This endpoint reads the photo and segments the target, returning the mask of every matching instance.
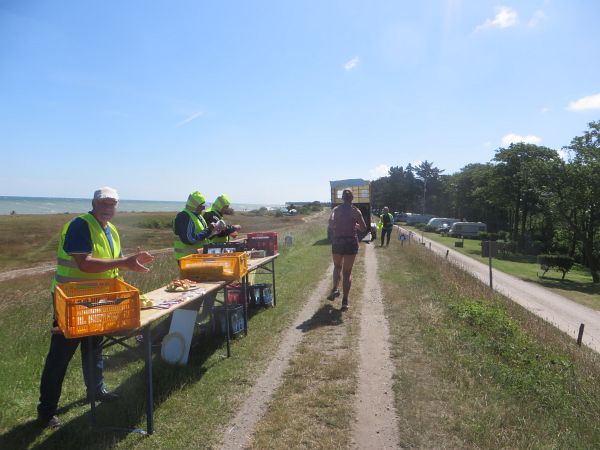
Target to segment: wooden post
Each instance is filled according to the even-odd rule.
[[[578,336],[577,341],[577,345],[581,347],[582,340],[584,329],[584,323],[580,324]]]
[[[447,250],[446,253],[445,257],[446,257],[447,260],[449,254],[449,250]]]

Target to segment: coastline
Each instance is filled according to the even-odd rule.
[[[83,198],[26,197],[12,196],[0,196],[0,215],[29,215],[62,214],[75,214],[87,212],[91,209],[91,199]],[[186,203],[183,201],[163,201],[122,199],[119,203],[119,210],[122,212],[130,212],[134,213],[141,212],[176,212],[181,210]],[[270,209],[279,207],[283,205],[265,204],[252,204],[232,203],[232,209],[239,211],[249,211],[263,207]]]

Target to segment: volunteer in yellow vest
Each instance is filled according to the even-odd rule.
[[[175,258],[178,260],[183,257],[195,253],[202,253],[203,246],[209,243],[209,239],[215,228],[215,225],[211,223],[207,224],[201,213],[205,208],[205,198],[200,192],[196,191],[189,194],[185,209],[177,214],[174,224],[175,241],[174,246]]]
[[[56,284],[80,280],[114,278],[119,276],[119,269],[127,269],[139,272],[150,271],[143,265],[155,259],[148,253],[139,251],[130,257],[122,257],[119,235],[115,227],[109,222],[116,212],[118,197],[117,191],[108,186],[95,191],[92,203],[93,210],[76,218],[63,227],[59,243],[56,273],[51,288],[53,294]],[[59,427],[60,421],[56,414],[67,367],[77,348],[81,343],[82,369],[88,395],[94,390],[96,400],[107,401],[116,399],[117,395],[108,391],[103,380],[103,363],[100,346],[103,336],[93,337],[91,350],[86,338],[66,339],[54,320],[49,351],[46,358],[40,384],[40,400],[38,406],[38,419],[42,425],[50,427]],[[93,352],[94,363],[95,386],[89,386],[90,378],[88,363],[88,353]]]
[[[389,213],[389,209],[387,206],[383,208],[383,213],[380,217],[380,220],[377,227],[381,230],[381,246],[383,247],[384,243],[384,239],[387,234],[386,246],[389,246],[390,237],[393,229],[393,214]]]
[[[237,232],[241,229],[241,225],[228,225],[224,223],[223,216],[230,211],[230,205],[231,203],[227,195],[222,194],[217,197],[212,205],[203,214],[204,218],[207,223],[216,223],[222,220],[222,231],[210,238],[212,243],[224,243],[229,242],[230,238],[234,238],[237,236]]]

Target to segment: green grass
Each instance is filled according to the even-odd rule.
[[[572,300],[596,310],[600,310],[600,284],[593,283],[588,269],[578,264],[574,265],[563,281],[561,272],[550,271],[541,279],[542,272],[535,256],[516,255],[506,259],[493,258],[492,266],[496,269],[524,280],[539,284],[551,290]],[[483,263],[488,264],[489,258],[481,256],[481,241],[472,239],[464,239],[464,248],[454,247],[454,243],[462,239],[440,235],[436,233],[424,232],[412,227],[404,227],[412,230],[419,236],[423,235],[427,238],[440,243]]]
[[[175,367],[164,364],[159,356],[154,359],[155,424],[156,434],[146,439],[138,435],[90,428],[88,418],[89,405],[83,403],[84,393],[79,356],[75,356],[69,367],[60,404],[63,427],[55,431],[41,429],[34,421],[40,375],[48,346],[51,311],[48,290],[50,275],[21,278],[0,283],[3,299],[0,308],[0,340],[12,343],[4,347],[0,367],[0,448],[207,448],[217,445],[220,433],[269,359],[277,344],[279,334],[288,326],[304,303],[305,295],[320,278],[330,261],[328,246],[315,244],[322,240],[325,228],[322,220],[287,228],[294,237],[294,247],[281,249],[281,255],[276,263],[278,304],[276,308],[261,311],[250,318],[248,337],[236,339],[232,347],[233,357],[226,359],[224,340],[198,336],[187,367]],[[144,386],[143,363],[129,351],[113,347],[106,351],[105,375],[108,385],[124,397],[116,404],[101,404],[97,411],[99,424],[145,428]],[[127,280],[147,291],[165,284],[177,271],[171,255],[160,255],[153,264],[150,274],[128,274]]]
[[[573,340],[503,297],[491,294],[485,286],[443,260],[420,247],[412,245],[395,252],[379,253],[382,260],[386,310],[392,327],[393,352],[397,373],[395,389],[401,430],[406,430],[403,446],[437,448],[451,442],[453,448],[598,448],[600,444],[600,426],[596,418],[600,412],[600,386],[597,382],[600,372],[600,359],[596,353],[575,346]],[[412,358],[413,367],[408,367],[406,359],[415,347],[418,355]],[[413,396],[415,389],[420,395]]]

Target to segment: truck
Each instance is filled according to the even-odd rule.
[[[343,203],[342,194],[344,189],[348,189],[352,191],[354,197],[353,204],[360,210],[367,225],[367,231],[358,233],[359,240],[363,240],[370,232],[371,241],[376,239],[377,230],[376,226],[371,220],[371,200],[370,181],[362,179],[346,179],[344,180],[338,180],[330,181],[331,195],[331,207],[334,208]],[[328,226],[327,236],[330,241],[332,237],[332,231]]]

